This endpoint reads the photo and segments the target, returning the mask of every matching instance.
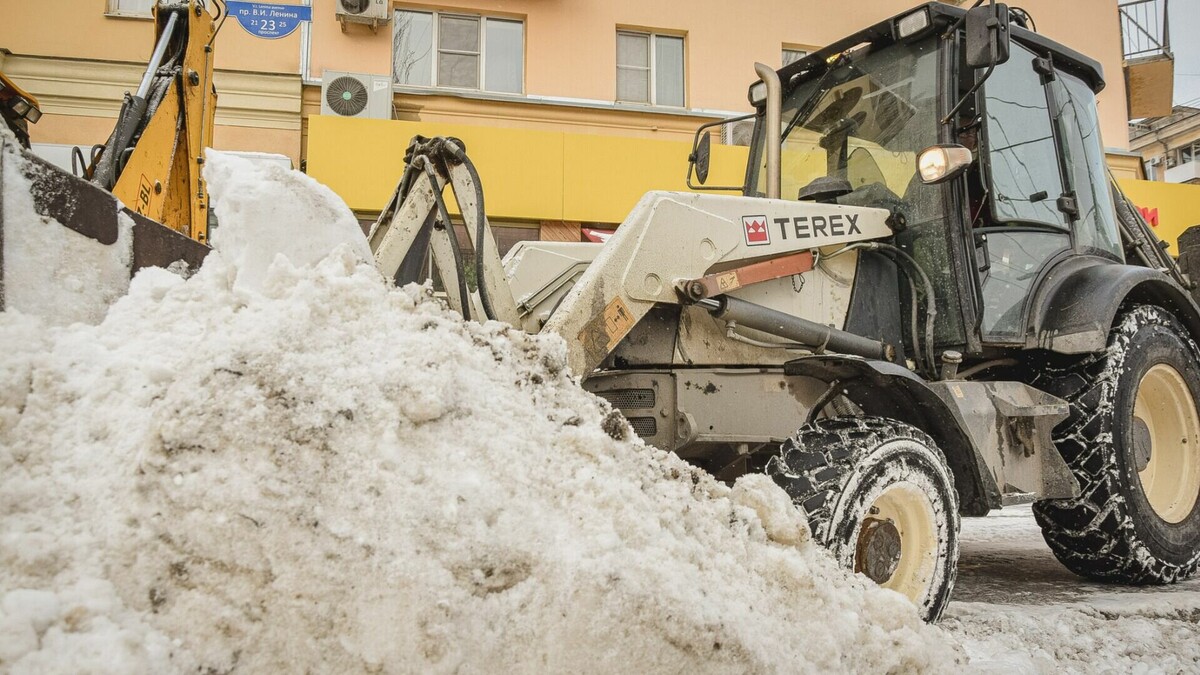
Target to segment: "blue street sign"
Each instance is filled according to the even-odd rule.
[[[277,4],[229,0],[226,4],[230,16],[234,17],[247,32],[260,38],[275,39],[286,37],[296,30],[301,23],[312,19],[312,7],[288,4]]]

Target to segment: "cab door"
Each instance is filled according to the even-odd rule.
[[[1051,261],[1070,252],[1073,243],[1067,215],[1059,208],[1059,200],[1066,191],[1044,78],[1033,69],[1037,56],[1019,44],[1012,43],[1010,60],[998,66],[983,88],[983,164],[990,215],[978,221],[975,231],[982,297],[981,330],[984,343],[1023,343],[1027,300],[1039,276]]]
[[[998,65],[982,89],[983,149],[981,156],[984,169],[987,211],[974,228],[982,296],[981,333],[985,345],[1025,345],[1030,301],[1040,280],[1055,263],[1079,253],[1122,261],[1111,196],[1107,188],[1103,150],[1093,92],[1078,77],[1056,70],[1051,56],[1042,57],[1014,41],[1008,62]]]

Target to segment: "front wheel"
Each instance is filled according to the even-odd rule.
[[[815,541],[829,549],[842,565],[910,598],[926,621],[937,621],[949,601],[956,574],[959,518],[956,493],[944,458],[930,437],[908,425],[884,418],[860,417],[820,420],[799,430],[766,464],[765,470],[806,513]]]
[[[1044,369],[1037,384],[1070,402],[1070,417],[1054,429],[1055,444],[1081,485],[1081,496],[1074,498],[1036,502],[1033,509],[1046,540],[1058,559],[1075,573],[1095,579],[1138,584],[1168,583],[1192,576],[1200,565],[1200,420],[1195,403],[1200,396],[1200,352],[1181,325],[1165,309],[1141,305],[1124,314],[1110,335],[1107,351],[1069,363],[1066,367]]]

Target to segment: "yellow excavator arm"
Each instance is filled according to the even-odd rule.
[[[212,142],[216,96],[213,84],[213,40],[217,24],[200,0],[162,0],[154,7],[156,38],[153,54],[137,91],[126,96],[116,128],[89,168],[88,177],[99,186],[110,191],[133,211],[204,244],[208,243],[208,199],[202,175],[203,149]]]

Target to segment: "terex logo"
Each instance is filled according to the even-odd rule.
[[[757,216],[743,216],[742,219],[744,227],[746,244],[750,246],[770,244],[770,236],[767,224],[767,218],[764,214]]]
[[[857,225],[859,214],[836,214],[828,216],[815,215],[810,217],[803,216],[774,218],[771,220],[779,226],[782,239],[786,240],[790,238],[803,239],[817,237],[842,236],[862,234]]]

